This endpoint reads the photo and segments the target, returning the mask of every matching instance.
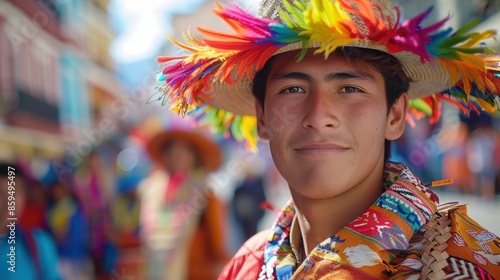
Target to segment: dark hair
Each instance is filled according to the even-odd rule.
[[[371,65],[373,69],[382,74],[385,83],[387,102],[387,114],[389,113],[390,109],[401,96],[408,91],[411,79],[404,71],[401,63],[393,56],[387,53],[380,51],[371,49],[352,47],[343,47],[336,50],[335,53],[344,57],[349,60],[353,61],[354,63],[359,62],[367,63]],[[267,78],[271,69],[272,62],[274,57],[268,60],[262,69],[256,73],[253,81],[252,92],[254,96],[264,108],[264,106]],[[384,157],[386,161],[390,155],[390,149],[391,141],[385,140]]]

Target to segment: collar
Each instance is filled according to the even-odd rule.
[[[282,210],[272,228],[272,235],[266,245],[264,254],[265,264],[264,268],[269,279],[290,279],[298,270],[302,276],[318,269],[319,265],[333,262],[344,269],[348,268],[358,270],[369,275],[379,275],[386,274],[394,251],[407,249],[411,238],[432,216],[436,212],[438,200],[437,196],[417,179],[406,166],[400,163],[387,162],[384,171],[384,184],[385,192],[363,214],[338,232],[332,235],[314,248],[305,261],[297,267],[297,257],[292,248],[297,248],[300,241],[300,229],[296,221],[293,200],[289,201]]]
[[[302,242],[302,235],[300,229],[300,227],[297,216],[294,215],[290,228],[290,232],[289,237],[292,251],[296,260],[300,260],[300,253],[302,249],[303,244],[301,244]]]

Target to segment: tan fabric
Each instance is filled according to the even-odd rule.
[[[182,191],[179,191],[174,200],[168,204],[165,203],[165,193],[169,178],[168,174],[160,170],[155,172],[140,185],[141,201],[141,228],[145,254],[148,259],[146,263],[146,269],[149,279],[185,279],[187,274],[189,245],[194,234],[200,218],[201,212],[207,200],[203,200],[204,183],[202,179],[192,175],[182,187]]]

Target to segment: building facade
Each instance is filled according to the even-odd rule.
[[[107,0],[67,0],[63,1],[35,0],[18,1],[14,0],[0,1],[0,159],[27,158],[43,157],[51,159],[60,159],[70,151],[75,151],[84,157],[92,148],[117,131],[109,128],[103,131],[102,127],[118,126],[124,119],[108,113],[111,104],[126,95],[115,74],[115,67],[108,50],[115,36],[108,22]],[[108,123],[103,125],[103,120]]]

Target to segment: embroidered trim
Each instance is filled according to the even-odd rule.
[[[433,215],[437,208],[436,204],[437,196],[422,185],[403,164],[387,163],[384,175],[386,186],[390,186],[382,196],[360,217],[314,248],[305,261],[296,269],[297,263],[291,248],[289,239],[290,227],[294,214],[293,201],[290,200],[279,215],[273,227],[272,234],[265,248],[264,256],[265,270],[267,279],[289,279],[294,275],[298,277],[316,275],[315,271],[321,266],[329,267],[329,264],[337,264],[334,269],[349,271],[373,276],[377,279],[392,270],[388,265],[395,251],[399,251],[407,247],[410,239]],[[365,240],[365,246],[360,245],[359,239]],[[417,182],[419,185],[412,185],[411,182]],[[333,277],[332,271],[328,272]],[[345,240],[351,240],[345,244]],[[379,273],[375,277],[374,272]],[[393,221],[398,218],[398,222]]]

